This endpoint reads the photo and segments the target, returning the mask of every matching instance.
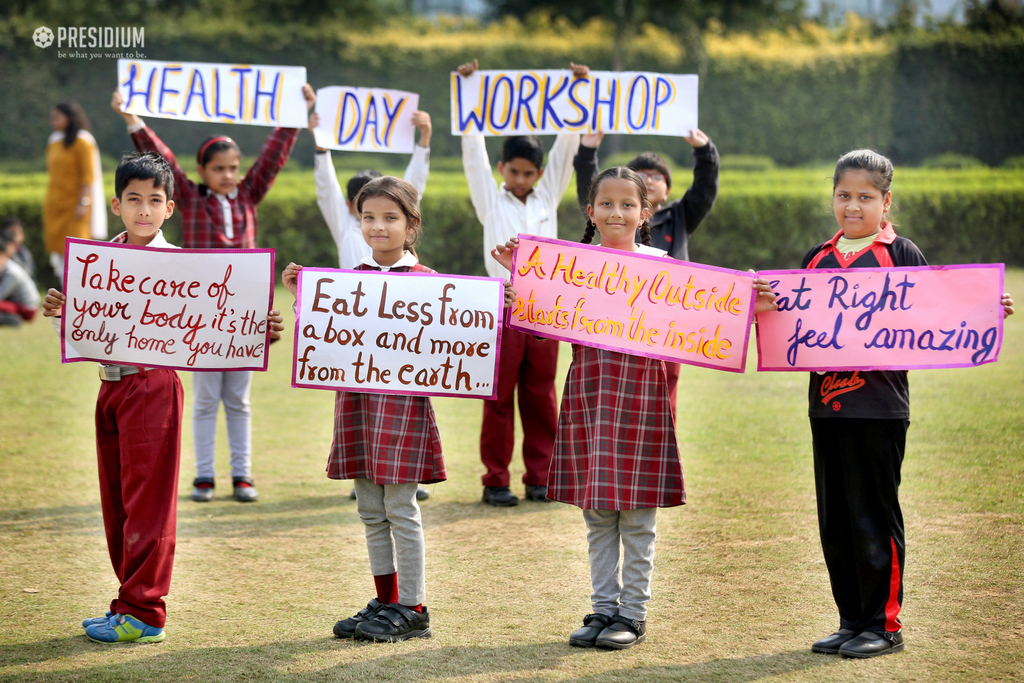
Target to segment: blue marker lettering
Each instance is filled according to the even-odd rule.
[[[161,81],[158,102],[158,113],[167,114],[172,114],[175,112],[169,111],[164,111],[163,107],[164,95],[167,94],[179,95],[181,92],[166,87],[166,81],[168,73],[181,73],[183,68],[176,66],[168,66],[163,69],[163,73],[161,75]]]
[[[264,73],[260,69],[254,84],[253,115],[255,119],[259,101],[261,96],[269,98],[268,102],[267,117],[268,122],[276,120],[275,114],[277,101],[279,96],[280,80],[282,75],[280,71],[275,75],[271,89],[266,91],[260,89],[260,84],[263,80]]]

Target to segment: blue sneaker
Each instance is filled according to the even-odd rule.
[[[132,642],[143,643],[151,643],[163,641],[165,637],[164,630],[149,626],[130,615],[123,615],[114,613],[105,623],[89,626],[86,630],[86,636],[92,641],[105,644]]]
[[[100,617],[88,618],[82,621],[82,627],[87,629],[89,626],[96,625],[104,624],[108,622],[110,617],[113,616],[114,613],[107,611],[104,616]]]

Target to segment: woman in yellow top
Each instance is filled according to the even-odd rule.
[[[76,102],[58,103],[51,112],[51,124],[54,131],[48,140],[47,161],[49,184],[44,206],[43,217],[45,241],[51,264],[58,277],[63,277],[65,237],[106,239],[106,201],[104,196],[100,171],[98,149],[94,138],[88,131],[88,120]]]

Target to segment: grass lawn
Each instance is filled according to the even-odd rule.
[[[85,639],[79,621],[102,613],[117,587],[106,552],[96,479],[92,416],[98,381],[94,363],[59,364],[59,342],[46,320],[0,333],[0,681],[6,681],[555,681],[960,681],[1021,680],[1024,646],[1024,314],[1008,319],[1000,362],[977,368],[912,372],[913,415],[902,489],[908,544],[904,619],[907,651],[863,662],[811,654],[808,645],[836,628],[837,620],[818,543],[804,373],[756,373],[753,357],[744,375],[684,367],[680,382],[679,433],[690,503],[661,513],[647,643],[622,653],[569,648],[566,638],[589,610],[589,581],[584,527],[579,510],[559,504],[523,504],[498,510],[481,505],[477,445],[481,405],[469,399],[434,400],[450,476],[423,506],[433,639],[389,645],[339,641],[330,633],[334,622],[363,606],[373,594],[361,524],[346,484],[328,480],[323,471],[331,438],[333,394],[289,388],[290,339],[273,347],[269,372],[256,374],[253,391],[254,468],[261,502],[244,506],[231,501],[224,426],[218,442],[218,500],[206,505],[188,500],[193,471],[190,420],[186,419],[179,486],[178,541],[166,641],[157,645],[100,646]],[[1009,272],[1006,287],[1024,302],[1024,270]],[[182,373],[190,415],[191,375]],[[566,372],[569,348],[563,344],[560,371]]]

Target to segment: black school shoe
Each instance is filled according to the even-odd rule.
[[[812,652],[824,654],[838,654],[841,646],[859,635],[857,631],[850,629],[841,628],[828,636],[813,643],[811,647]]]
[[[428,608],[424,605],[421,613],[396,603],[385,606],[376,613],[371,620],[360,623],[356,626],[354,638],[359,639],[371,640],[377,642],[395,642],[407,640],[413,638],[428,638],[432,636],[429,620]]]
[[[904,642],[902,630],[894,632],[881,632],[865,631],[842,645],[837,652],[844,657],[853,658],[869,658],[902,651],[904,647]]]
[[[525,488],[525,496],[527,500],[538,502],[550,502],[547,497],[548,487],[545,485],[531,485],[527,484]]]
[[[584,626],[571,634],[569,640],[569,645],[577,647],[594,647],[596,640],[600,633],[612,623],[613,617],[602,614],[590,614],[583,618]]]
[[[487,504],[498,507],[510,507],[518,505],[519,499],[511,491],[509,487],[484,487],[482,501]]]
[[[337,622],[334,627],[333,632],[338,638],[347,639],[353,638],[355,633],[356,628],[359,624],[370,620],[385,606],[374,598],[362,609],[354,615],[346,619]]]
[[[612,623],[599,634],[595,641],[595,646],[599,648],[614,649],[626,649],[643,642],[646,636],[646,621],[631,620],[618,615],[613,618]]]

